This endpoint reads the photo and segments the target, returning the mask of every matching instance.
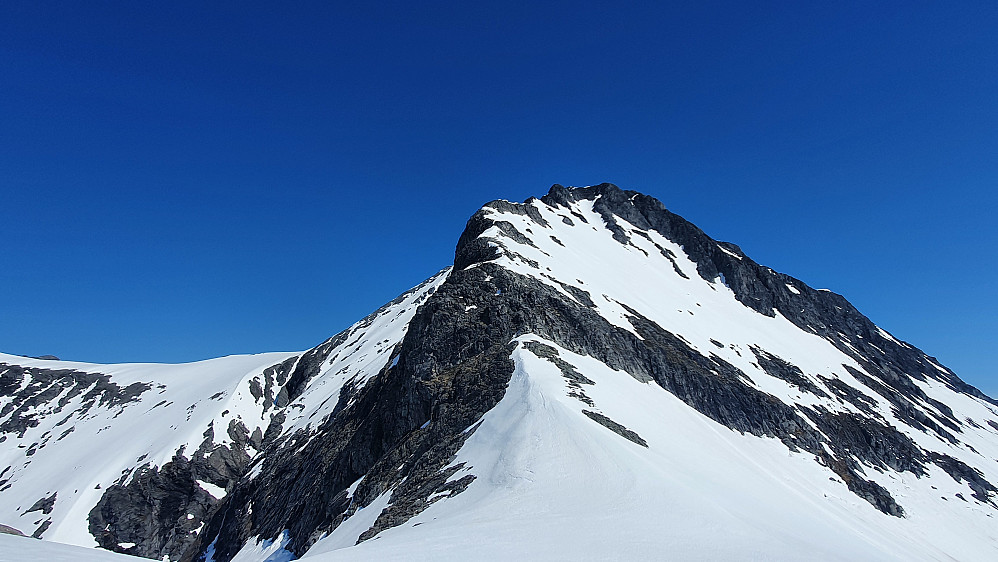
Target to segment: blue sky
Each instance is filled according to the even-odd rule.
[[[0,3],[0,259],[0,351],[99,362],[193,360],[235,353],[309,348],[450,263],[464,222],[483,202],[542,195],[552,183],[587,185],[606,181],[653,195],[716,238],[737,243],[758,262],[843,294],[876,323],[921,348],[991,395],[998,394],[995,364],[998,176],[998,3],[784,3],[690,2],[688,6],[663,3],[317,3],[296,7],[258,3],[51,3]]]

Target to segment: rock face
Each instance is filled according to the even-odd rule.
[[[325,537],[341,537],[350,526],[349,542],[364,543],[473,488],[485,467],[469,465],[461,454],[486,417],[505,398],[525,352],[554,367],[585,423],[652,454],[662,449],[655,436],[609,416],[591,374],[565,357],[584,357],[676,399],[703,418],[749,440],[769,440],[812,463],[823,476],[886,519],[904,521],[910,506],[948,498],[908,500],[912,484],[943,479],[967,490],[953,496],[974,507],[972,518],[998,516],[998,461],[974,447],[998,452],[998,405],[930,357],[875,326],[842,297],[757,264],[733,244],[717,242],[653,198],[604,184],[585,188],[552,187],[547,195],[521,204],[493,201],[472,216],[458,242],[453,266],[323,344],[249,373],[224,398],[232,402],[204,427],[199,445],[189,439],[160,466],[147,459],[104,487],[89,513],[88,529],[103,548],[154,558],[229,561],[248,545],[272,540],[295,556],[302,556]],[[36,405],[87,392],[89,409],[99,400],[118,406],[154,388],[152,383],[116,387],[111,379],[87,373],[32,371],[31,384],[24,384],[24,367],[6,364],[0,376],[0,394],[13,397],[0,418],[0,432],[23,435],[30,429]]]
[[[181,455],[159,468],[140,468],[127,485],[116,485],[108,488],[90,514],[90,531],[102,548],[128,554],[179,557],[190,544],[188,538],[204,516],[217,502],[210,494],[198,486],[188,461]]]

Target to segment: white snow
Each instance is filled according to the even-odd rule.
[[[85,392],[75,397],[59,413],[39,412],[39,425],[28,429],[22,438],[11,433],[0,451],[0,466],[14,467],[3,478],[11,477],[10,488],[3,491],[0,506],[0,521],[31,534],[37,526],[38,512],[23,514],[17,507],[26,508],[42,497],[58,492],[53,512],[43,519],[52,518],[52,525],[44,534],[45,539],[91,547],[97,544],[88,531],[87,516],[106,488],[130,474],[134,468],[147,463],[157,467],[169,461],[178,448],[192,442],[200,443],[207,424],[226,407],[225,402],[208,398],[218,392],[235,387],[252,375],[288,357],[290,353],[270,353],[258,355],[233,356],[181,365],[145,364],[100,365],[70,362],[41,361],[0,354],[0,362],[52,369],[70,369],[110,375],[112,381],[122,388],[138,381],[153,385],[136,401],[112,408],[98,404],[86,412],[80,410]],[[20,446],[44,442],[46,434],[50,440],[30,457]],[[63,432],[71,427],[76,428],[59,440]]]
[[[233,558],[231,562],[289,562],[295,559],[294,554],[284,549],[290,540],[286,530],[281,536],[279,541],[252,539],[246,543],[243,547]]]
[[[552,271],[546,273],[556,279],[589,292],[599,314],[612,324],[634,332],[633,327],[626,318],[630,313],[620,304],[625,304],[671,332],[682,334],[692,347],[705,355],[716,355],[742,370],[761,389],[788,403],[820,404],[833,411],[854,410],[851,405],[810,395],[799,398],[800,392],[782,380],[772,377],[759,368],[749,346],[756,346],[782,358],[791,358],[820,389],[823,385],[816,376],[844,376],[843,363],[859,369],[858,364],[821,337],[802,331],[782,316],[766,317],[741,304],[730,289],[721,283],[711,283],[700,277],[695,264],[686,254],[682,247],[654,231],[646,232],[650,239],[631,234],[631,246],[625,246],[613,239],[601,216],[593,211],[591,201],[580,201],[572,210],[586,217],[590,225],[602,225],[598,229],[567,226],[556,218],[556,211],[536,200],[534,205],[565,246],[552,242],[546,230],[543,236],[527,236],[535,246],[518,243],[502,235],[498,228],[490,228],[481,236],[494,238],[509,250],[493,262],[519,273],[530,276],[573,298],[562,286],[530,266],[527,260],[542,262]],[[521,233],[534,224],[528,216],[495,211],[494,219],[511,222]],[[628,232],[639,230],[618,217],[617,222]],[[658,249],[663,248],[674,254],[676,267]],[[710,339],[725,343],[725,349],[718,349]],[[677,275],[675,267],[679,268],[687,278]],[[585,279],[585,284],[580,286],[576,279]]]
[[[461,449],[455,462],[468,462],[477,478],[464,493],[437,501],[411,520],[355,547],[351,545],[359,527],[367,527],[370,517],[352,528],[344,540],[321,539],[304,557],[317,562],[343,560],[585,559],[649,560],[667,558],[682,560],[946,560],[941,544],[969,559],[989,559],[998,547],[998,529],[981,524],[969,529],[931,527],[883,515],[847,489],[835,474],[806,454],[792,453],[779,441],[741,435],[706,418],[654,384],[646,384],[589,358],[558,349],[560,356],[597,384],[583,388],[597,406],[591,408],[570,396],[558,367],[520,347],[512,356],[517,366],[505,396]],[[641,435],[649,444],[647,449],[623,438],[581,414],[584,409],[595,409]],[[381,503],[364,508],[380,513]],[[918,517],[929,517],[911,504]],[[519,339],[544,340],[528,334]],[[923,520],[932,524],[943,517]]]
[[[716,246],[723,252],[739,260],[742,260],[742,257],[720,245]]]
[[[7,562],[41,560],[48,562],[135,562],[137,557],[113,553],[105,550],[82,547],[4,534],[0,534],[0,561]]]
[[[215,446],[231,443],[227,430],[231,419],[242,421],[250,432],[267,430],[274,409],[264,410],[266,398],[255,399],[250,391],[250,383],[255,377],[262,383],[264,370],[301,353],[282,352],[227,357],[186,364],[127,364],[105,365],[32,359],[0,353],[0,363],[50,369],[68,369],[110,375],[111,381],[121,387],[138,382],[152,385],[136,401],[113,407],[98,404],[86,411],[80,410],[85,391],[74,398],[59,412],[50,411],[55,400],[35,412],[40,425],[28,429],[22,438],[12,433],[0,448],[0,469],[11,467],[2,477],[11,486],[0,493],[0,521],[30,535],[44,519],[53,519],[43,537],[48,540],[94,548],[97,544],[89,530],[88,515],[108,487],[120,481],[127,482],[138,466],[159,467],[171,460],[181,446],[189,457],[203,443],[205,430],[212,425]],[[302,395],[286,409],[285,433],[321,421],[335,406],[340,387],[349,379],[361,384],[386,366],[418,306],[445,280],[450,270],[444,270],[424,285],[367,319],[354,325],[346,342],[330,351],[331,362],[324,363],[324,370],[309,382]],[[23,513],[25,508],[57,491],[53,512],[42,517],[41,512]],[[226,490],[206,481],[197,483],[215,498],[224,497]],[[35,442],[46,444],[27,457],[28,447]],[[9,418],[12,413],[0,416],[0,423]],[[61,437],[70,426],[75,430]]]
[[[895,338],[889,333],[881,328],[878,327],[877,329],[881,336],[891,341],[900,345],[903,345],[903,342],[901,342]]]
[[[387,366],[397,365],[398,357],[391,358],[397,345],[401,342],[417,309],[446,279],[449,272],[449,267],[429,280],[419,290],[407,295],[397,303],[384,309],[374,316],[367,325],[362,321],[352,327],[347,341],[330,352],[331,359],[320,374],[312,380],[296,403],[302,407],[288,409],[289,417],[284,426],[284,433],[290,433],[311,424],[315,426],[323,420],[335,407],[340,388],[349,380],[361,385]]]
[[[355,545],[360,535],[370,528],[380,514],[389,503],[391,496],[391,491],[386,491],[367,506],[360,509],[336,528],[332,533],[319,541],[309,550],[303,558],[318,557],[326,553],[335,552]],[[414,551],[410,556],[416,555]]]
[[[221,499],[227,494],[225,489],[211,483],[201,480],[196,480],[196,482],[201,488],[207,492],[212,496],[217,499]]]

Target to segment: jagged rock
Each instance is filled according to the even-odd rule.
[[[109,487],[89,515],[89,529],[101,547],[112,551],[150,558],[160,558],[165,555],[177,560],[197,537],[195,530],[218,501],[196,483],[187,459],[180,454],[160,468],[139,468],[128,482]]]

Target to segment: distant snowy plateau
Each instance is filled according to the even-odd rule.
[[[557,559],[802,560],[998,560],[998,404],[919,350],[874,325],[843,298],[757,264],[733,244],[715,241],[651,197],[604,184],[585,188],[553,187],[545,197],[524,202],[492,201],[472,216],[458,243],[454,264],[341,333],[305,352],[232,356],[189,364],[88,364],[0,355],[0,525],[40,540],[0,533],[0,560],[130,560],[120,553],[162,560],[189,561]]]

